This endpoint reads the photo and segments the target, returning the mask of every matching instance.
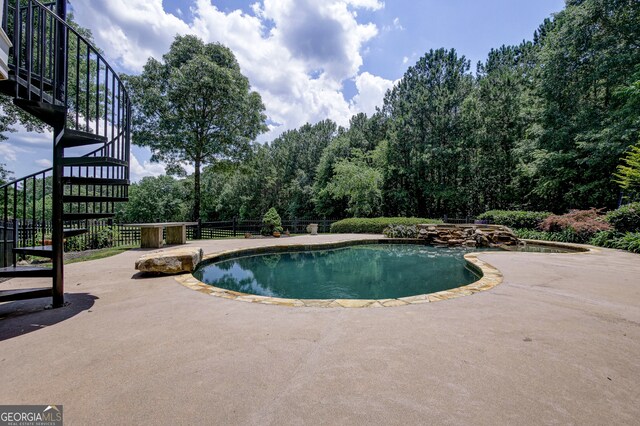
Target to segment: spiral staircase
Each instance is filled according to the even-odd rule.
[[[52,277],[52,287],[4,289],[11,281],[0,283],[0,302],[52,296],[52,307],[64,305],[64,286],[63,255],[65,238],[86,233],[88,221],[113,217],[116,203],[127,201],[129,180],[129,157],[131,104],[124,85],[98,49],[92,46],[82,35],[66,22],[66,0],[44,3],[34,0],[3,0],[2,28],[13,45],[9,52],[8,65],[8,79],[0,82],[0,92],[13,98],[13,104],[48,125],[53,131],[52,167],[0,186],[0,246],[1,250],[0,277]],[[26,256],[50,257],[51,267],[24,266],[20,259]],[[45,245],[44,236],[51,234],[50,245]]]

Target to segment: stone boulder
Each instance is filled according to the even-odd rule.
[[[497,225],[471,224],[424,224],[417,225],[418,233],[417,237],[430,244],[442,246],[490,247],[504,245],[514,245],[518,244],[518,240],[515,234],[508,227]]]
[[[190,272],[194,270],[197,265],[203,258],[203,252],[202,248],[196,247],[191,247],[187,248],[180,248],[159,252],[148,253],[140,257],[135,264],[135,268],[141,272],[163,274],[176,274],[184,272]]]

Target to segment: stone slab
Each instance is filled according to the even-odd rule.
[[[135,269],[144,272],[167,274],[174,274],[193,271],[199,262],[203,259],[203,248],[194,247],[175,249],[161,252],[156,252],[143,255],[135,262]]]

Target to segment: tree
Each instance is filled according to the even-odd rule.
[[[620,185],[622,189],[626,190],[634,194],[640,194],[640,144],[632,147],[631,148],[623,159],[623,164],[619,165],[617,169],[617,173],[615,174],[616,182]]]
[[[458,57],[455,50],[438,49],[429,51],[413,66],[408,69],[399,83],[385,95],[383,111],[389,119],[387,156],[384,175],[384,199],[388,214],[414,215],[422,217],[459,212],[464,206],[460,191],[465,181],[460,173],[459,165],[465,163],[464,155],[468,154],[462,146],[463,128],[461,113],[462,104],[472,88],[473,80],[469,72],[469,62],[463,57]]]
[[[219,43],[205,43],[191,35],[182,36],[178,35],[161,62],[153,58],[149,59],[141,75],[125,77],[133,102],[133,143],[151,148],[152,154],[151,161],[166,161],[168,173],[185,175],[184,165],[191,164],[195,169],[193,179],[193,210],[191,216],[194,220],[200,216],[201,196],[201,167],[223,160],[244,158],[250,150],[250,142],[259,134],[266,130],[264,108],[260,95],[250,89],[249,80],[243,75],[232,51]]]
[[[619,192],[611,178],[618,164],[618,160],[630,144],[638,140],[637,112],[625,109],[625,100],[615,95],[619,88],[629,86],[634,80],[633,73],[640,64],[640,3],[636,0],[568,0],[566,9],[556,15],[542,42],[538,57],[533,115],[534,120],[527,130],[530,139],[534,177],[532,194],[537,200],[538,208],[560,210],[570,208],[595,206],[615,207]],[[628,117],[634,117],[635,126],[629,124]]]
[[[353,159],[341,159],[335,165],[334,169],[335,173],[328,185],[323,190],[330,196],[335,199],[347,199],[347,204],[346,212],[355,217],[370,217],[378,215],[382,212],[382,188],[383,176],[381,170],[370,165],[367,158],[363,154],[355,156]]]
[[[159,176],[157,177],[145,177],[139,182],[132,184],[129,189],[129,201],[125,203],[118,203],[116,213],[116,221],[120,223],[145,223],[163,221],[185,221],[190,213],[186,210],[189,204],[185,197],[183,182],[177,180],[170,176]]]
[[[529,120],[525,110],[528,91],[526,85],[527,77],[534,65],[530,62],[533,45],[529,42],[525,42],[518,46],[504,46],[490,51],[486,62],[478,64],[476,80],[471,94],[465,99],[462,110],[465,124],[465,151],[470,154],[469,163],[465,167],[470,184],[466,196],[467,211],[474,214],[494,209],[506,209],[516,207],[526,203],[525,196],[520,186],[518,145],[524,138],[524,133]]]

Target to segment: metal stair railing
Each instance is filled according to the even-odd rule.
[[[16,265],[16,255],[8,251],[30,244],[35,246],[46,231],[43,225],[51,219],[53,226],[53,251],[59,252],[57,268],[54,254],[54,302],[55,306],[56,267],[59,271],[57,280],[62,282],[62,223],[65,227],[80,228],[83,222],[77,218],[92,215],[98,217],[113,214],[115,202],[126,200],[128,195],[131,104],[125,86],[119,77],[100,52],[77,30],[56,14],[58,3],[42,3],[36,0],[3,0],[2,28],[12,38],[13,46],[9,54],[9,82],[3,82],[4,92],[12,95],[16,104],[54,128],[53,167],[10,182],[0,186],[0,213],[2,237],[0,259],[4,262],[10,258]],[[81,153],[81,146],[99,145],[86,153]],[[80,138],[82,142],[64,146],[75,138]],[[28,222],[33,231],[25,232]],[[40,222],[41,237],[37,231]],[[16,232],[20,226],[24,232]]]

